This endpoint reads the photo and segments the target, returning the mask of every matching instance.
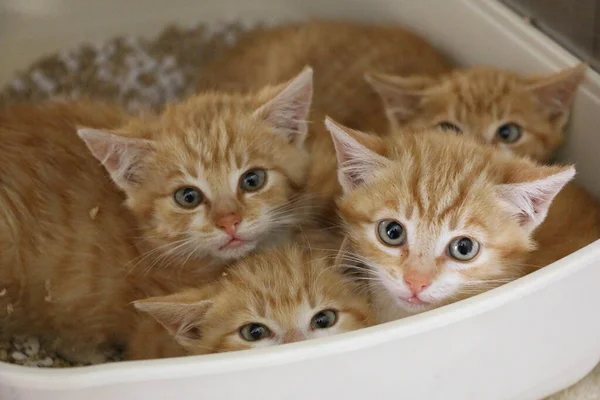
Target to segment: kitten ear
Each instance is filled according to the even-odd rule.
[[[276,95],[272,99],[255,111],[254,116],[264,119],[279,132],[289,138],[290,142],[300,146],[303,144],[308,130],[308,118],[312,99],[313,89],[313,71],[310,67],[306,67],[302,72],[286,84],[280,86]]]
[[[133,303],[137,310],[148,313],[169,331],[180,344],[185,344],[195,340],[199,340],[202,336],[201,326],[207,312],[213,307],[214,303],[209,300],[200,300],[195,296],[190,296],[188,293],[184,292],[162,297],[156,297],[140,300]]]
[[[544,221],[553,200],[556,196],[568,182],[572,180],[576,172],[574,166],[564,167],[554,167],[545,166],[536,168],[535,175],[544,177],[531,181],[508,184],[501,184],[496,187],[496,192],[501,199],[508,205],[509,209],[514,215],[522,226],[529,232],[531,232]]]
[[[556,121],[562,126],[566,123],[578,88],[585,77],[588,65],[585,62],[572,68],[567,69],[552,75],[541,78],[534,78],[534,82],[528,88],[548,112],[551,120]]]
[[[126,191],[137,184],[141,181],[141,173],[140,162],[147,153],[154,147],[150,140],[129,138],[122,137],[105,131],[86,128],[77,129],[77,133],[84,142],[95,158],[101,162],[117,186]]]
[[[386,165],[388,161],[384,156],[380,155],[385,153],[385,149],[384,144],[381,138],[350,129],[339,124],[327,117],[325,121],[326,127],[331,134],[336,152],[338,164],[338,179],[345,193],[352,191],[357,187],[369,181],[377,171]]]
[[[433,78],[421,76],[414,76],[406,77],[396,76],[379,73],[366,73],[364,78],[380,96],[384,104],[387,116],[392,126],[405,123],[409,119],[413,117],[417,112],[424,95],[424,90],[436,82]]]

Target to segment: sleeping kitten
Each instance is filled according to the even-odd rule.
[[[24,334],[63,340],[55,345],[62,354],[76,361],[89,361],[102,343],[121,341],[128,335],[130,316],[123,305],[133,300],[175,290],[210,279],[227,263],[257,250],[285,242],[292,233],[310,223],[312,216],[305,194],[309,157],[303,145],[312,90],[312,72],[309,68],[290,82],[244,94],[204,93],[167,108],[161,115],[132,118],[108,106],[84,102],[11,107],[0,111],[0,249],[0,324],[3,335]]]
[[[524,275],[527,271],[521,263],[536,246],[531,237],[533,231],[543,222],[553,198],[574,175],[574,167],[542,166],[529,160],[502,153],[466,137],[444,134],[434,129],[422,132],[398,134],[386,140],[349,129],[327,120],[335,144],[340,167],[338,176],[345,195],[337,202],[356,258],[369,267],[375,305],[380,309],[380,319],[386,321],[437,307],[477,294]]]
[[[493,145],[505,151],[543,161],[549,159],[564,140],[564,133],[578,87],[584,78],[587,64],[580,65],[548,76],[528,77],[506,71],[483,67],[459,69],[437,77],[427,75],[397,76],[375,73],[367,74],[366,79],[381,96],[392,131],[399,129],[416,130],[436,128],[441,130],[475,137],[482,142]]]
[[[370,326],[374,321],[367,294],[359,284],[345,276],[334,263],[334,253],[321,250],[307,251],[306,246],[295,244],[248,257],[236,263],[217,281],[199,288],[188,289],[172,295],[136,301],[135,305],[138,310],[150,314],[153,318],[140,316],[138,327],[130,343],[128,356],[132,359],[158,358],[212,353],[257,348],[327,336]]]
[[[397,26],[373,25],[341,21],[320,21],[316,20],[272,28],[259,28],[244,35],[236,45],[226,51],[200,72],[199,90],[213,89],[246,90],[288,79],[306,65],[311,65],[315,71],[315,94],[311,119],[319,130],[326,114],[341,122],[356,129],[366,129],[384,133],[388,126],[380,100],[363,78],[366,71],[376,70],[392,74],[427,74],[433,77],[450,70],[450,62],[421,37]]]

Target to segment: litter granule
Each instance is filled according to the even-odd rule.
[[[89,365],[91,364],[75,363],[70,361],[62,357],[54,351],[48,350],[44,343],[34,337],[24,336],[17,336],[5,341],[0,340],[0,362],[6,362],[31,367],[59,368],[66,367],[75,367]],[[106,353],[108,362],[123,361],[123,353],[117,350],[112,350]]]
[[[130,112],[161,108],[165,104],[182,98],[192,93],[197,84],[202,65],[211,60],[223,50],[235,44],[239,36],[251,27],[233,22],[211,26],[200,25],[192,28],[169,26],[153,40],[131,37],[118,37],[99,44],[84,44],[73,49],[46,56],[33,63],[25,72],[19,74],[0,91],[0,106],[24,102],[40,101],[52,98],[71,99],[87,97],[109,101],[120,105]]]

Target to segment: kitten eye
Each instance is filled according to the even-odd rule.
[[[460,261],[469,261],[473,259],[479,252],[480,244],[476,241],[470,238],[466,237],[459,237],[452,240],[449,245],[448,249],[450,256]]]
[[[326,329],[332,327],[337,321],[337,312],[333,310],[324,310],[314,315],[311,321],[311,329]]]
[[[500,141],[508,144],[517,142],[521,138],[522,134],[522,128],[518,125],[514,123],[509,123],[501,126],[497,131],[497,135]]]
[[[406,241],[406,233],[404,227],[398,222],[394,220],[384,220],[379,223],[378,228],[378,234],[380,239],[386,244],[392,246],[399,246],[403,245]]]
[[[458,134],[462,133],[462,130],[456,125],[446,121],[439,123],[438,126],[441,129],[445,131],[452,131]]]
[[[241,337],[245,340],[250,342],[257,341],[261,340],[270,336],[271,336],[271,331],[264,325],[256,323],[252,323],[242,326],[239,332]]]
[[[248,171],[241,177],[240,184],[241,189],[249,192],[258,190],[266,184],[266,179],[267,175],[265,170],[261,169],[254,169]]]
[[[191,187],[186,187],[178,190],[174,193],[174,198],[177,204],[183,208],[190,209],[194,208],[201,204],[204,199],[203,195],[201,191],[195,188]]]

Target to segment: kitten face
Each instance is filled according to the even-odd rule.
[[[209,93],[196,96],[180,104],[171,106],[160,117],[135,120],[116,134],[87,130],[79,132],[94,155],[101,160],[115,182],[127,195],[126,205],[138,216],[147,242],[164,253],[186,259],[210,257],[224,261],[242,257],[257,247],[270,243],[295,228],[305,216],[299,211],[305,198],[301,195],[306,179],[308,155],[302,146],[307,129],[306,122],[312,91],[312,71],[307,70],[289,83],[248,95]]]
[[[310,254],[301,246],[287,246],[279,250],[269,251],[245,258],[229,269],[227,275],[213,285],[200,289],[191,289],[185,292],[163,298],[154,298],[136,302],[136,308],[149,313],[171,332],[175,338],[191,354],[200,354],[257,348],[333,335],[369,326],[372,318],[368,299],[357,283],[349,280],[334,266],[331,254],[317,251]]]
[[[524,77],[505,71],[488,68],[475,68],[458,70],[436,79],[424,77],[395,77],[376,74],[370,75],[367,79],[382,96],[393,129],[399,126],[411,130],[429,129],[434,128],[453,134],[461,134],[473,137],[483,143],[492,145],[507,152],[528,156],[538,160],[546,160],[563,142],[565,128],[576,91],[584,76],[587,65],[581,65],[550,76],[532,78]]]
[[[392,143],[385,143],[379,138],[352,131],[329,122],[341,165],[339,177],[345,193],[338,205],[356,256],[370,267],[375,292],[384,291],[392,298],[395,306],[410,313],[421,312],[485,291],[523,275],[521,260],[534,246],[531,240],[532,230],[542,222],[553,197],[574,174],[574,169],[539,166],[529,161],[502,154],[468,139],[436,132],[404,133],[395,137]]]

